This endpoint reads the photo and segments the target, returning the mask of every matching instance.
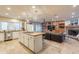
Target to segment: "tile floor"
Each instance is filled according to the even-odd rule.
[[[45,40],[44,39],[44,43],[43,50],[38,53],[39,54],[78,54],[79,52],[79,42],[75,40],[68,40],[62,43],[58,43],[53,41]],[[27,49],[27,48],[20,44],[18,40],[10,40],[12,41],[0,42],[0,54],[34,54],[32,52]]]
[[[1,42],[0,45],[0,54],[27,54],[31,53],[31,52],[19,43],[18,40],[10,40],[12,41]]]
[[[44,49],[46,50],[41,51],[40,53],[45,54],[78,54],[79,52],[79,41],[77,41],[72,39],[70,40],[64,40],[66,41],[62,43],[58,43],[53,41],[50,41],[46,40],[48,41],[45,40],[44,44],[45,42],[44,48],[45,47],[45,45],[48,46]],[[47,43],[47,45],[46,44]]]

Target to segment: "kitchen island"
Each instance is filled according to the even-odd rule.
[[[41,32],[29,32],[21,31],[20,34],[19,42],[20,42],[32,51],[32,52],[37,53],[43,49],[43,41],[42,34],[45,34]]]
[[[62,33],[57,33],[51,32],[47,32],[44,34],[45,38],[45,39],[50,40],[61,43],[65,40],[65,35]]]

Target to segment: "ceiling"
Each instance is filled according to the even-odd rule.
[[[71,5],[38,5],[34,6],[30,5],[0,5],[0,15],[3,16],[13,18],[27,19],[28,18],[29,19],[34,18],[32,19],[36,19],[37,16],[39,19],[49,18],[52,18],[65,19],[73,17],[72,16],[76,17],[79,16],[79,6],[74,7]],[[72,13],[73,13],[73,14],[72,15]]]

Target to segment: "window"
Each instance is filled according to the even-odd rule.
[[[72,19],[71,21],[71,25],[78,25],[78,19]]]
[[[18,22],[0,22],[0,30],[21,30],[22,26],[22,24]]]
[[[1,25],[2,29],[0,30],[7,30],[8,23],[6,22],[1,22]]]
[[[16,30],[20,30],[21,28],[21,27],[20,23],[14,23],[15,29]]]

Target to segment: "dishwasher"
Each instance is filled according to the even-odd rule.
[[[12,39],[12,32],[8,32],[4,31],[5,35],[5,41],[13,40]]]

